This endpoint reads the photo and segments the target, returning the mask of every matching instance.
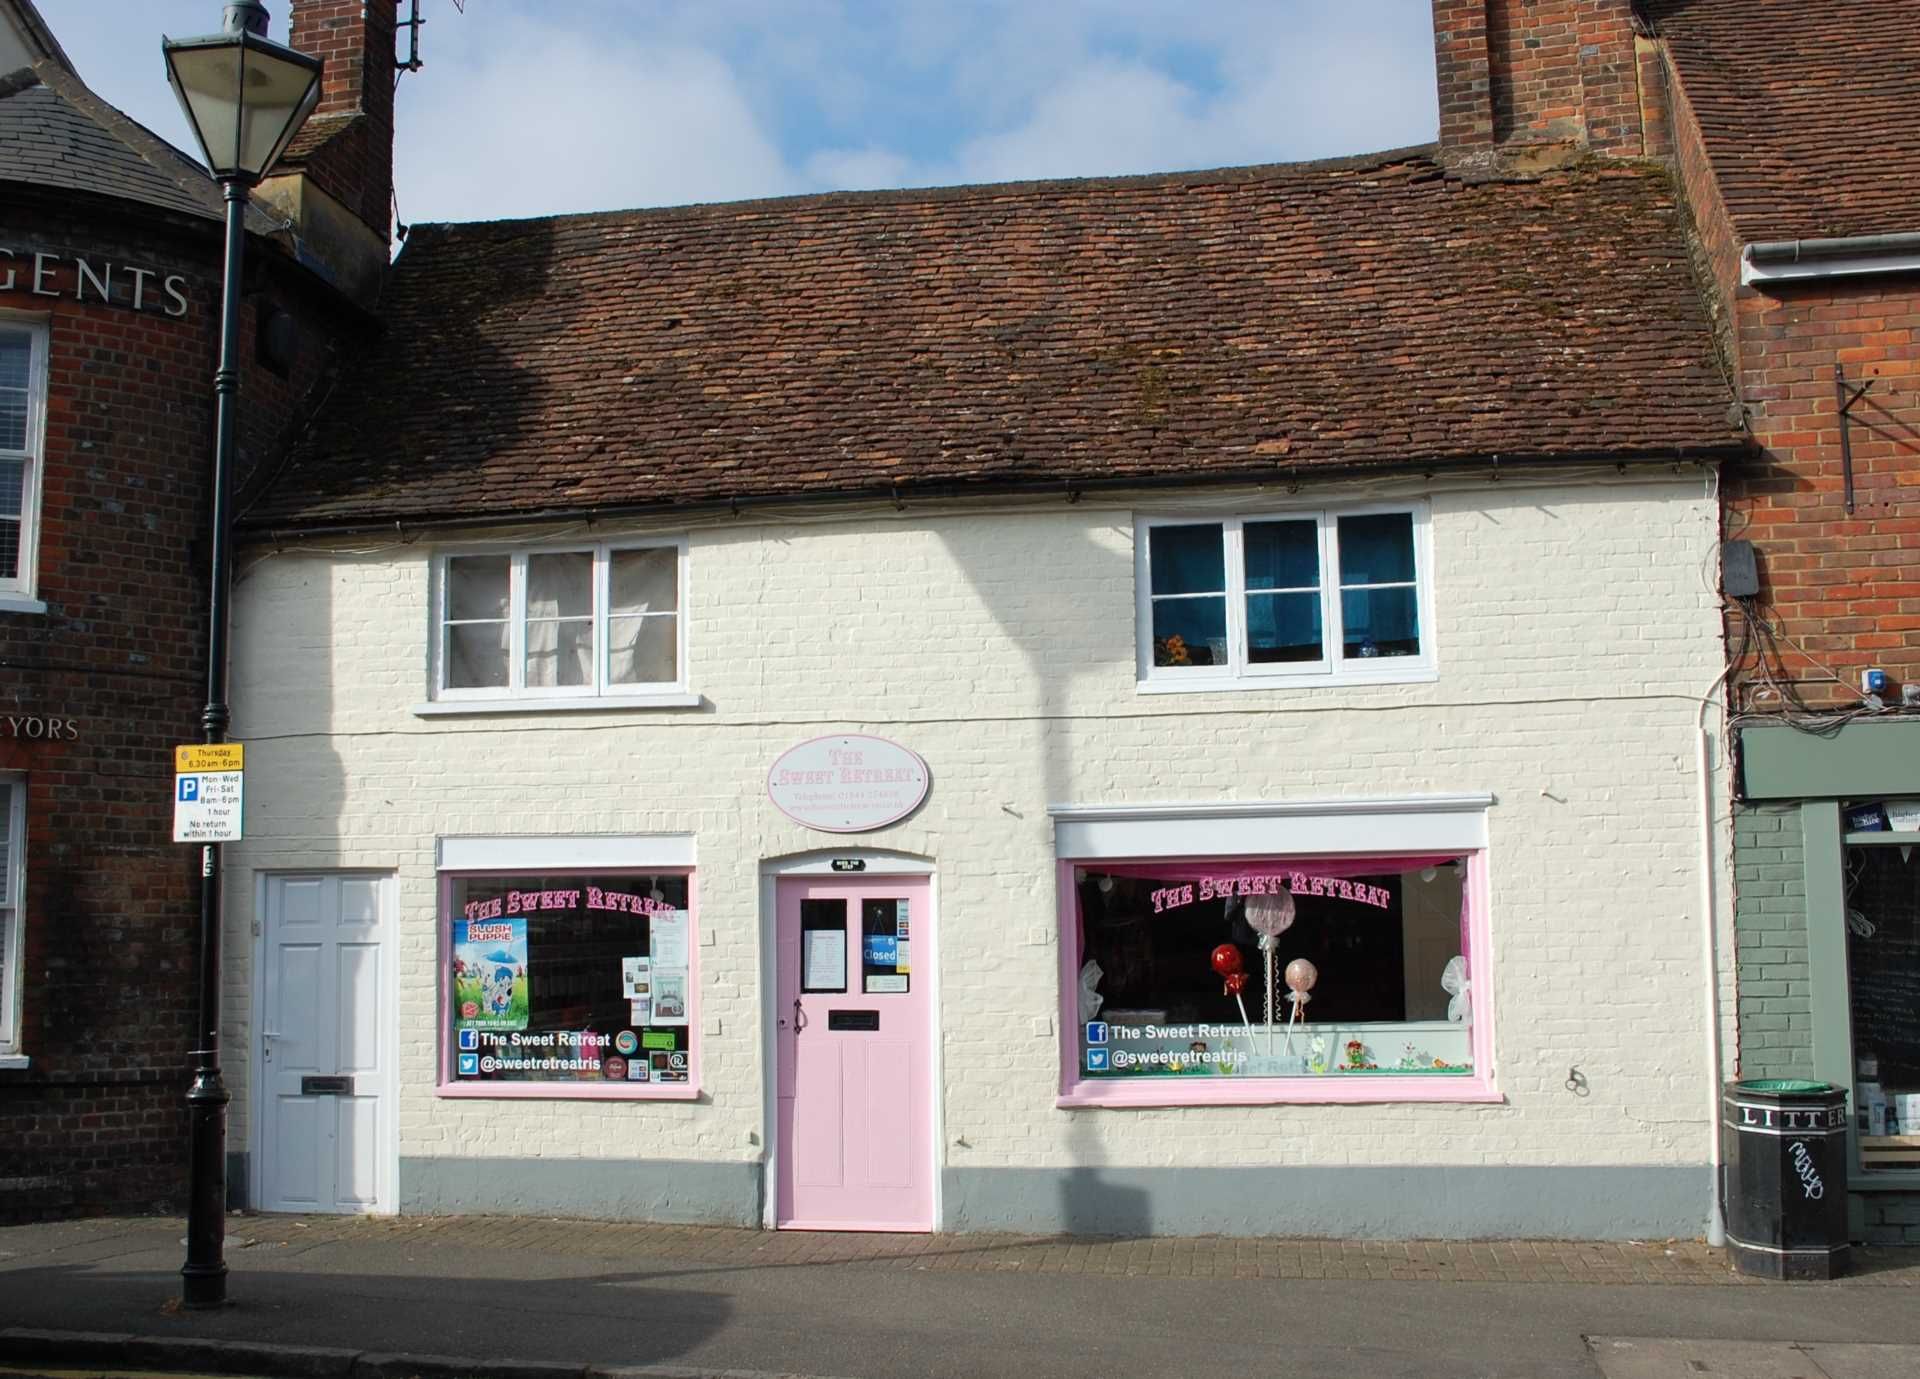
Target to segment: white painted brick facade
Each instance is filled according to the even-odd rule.
[[[236,736],[248,743],[247,841],[230,849],[229,1032],[235,1050],[233,1144],[246,1144],[252,874],[260,869],[371,868],[397,871],[400,901],[400,1131],[402,1155],[758,1160],[763,1152],[758,870],[765,859],[833,846],[776,812],[763,793],[766,768],[789,745],[833,730],[868,731],[909,744],[930,762],[934,790],[919,814],[860,842],[929,856],[937,866],[944,1163],[956,1166],[1267,1164],[1688,1165],[1707,1159],[1693,732],[1697,701],[1721,667],[1714,559],[1718,520],[1708,477],[1686,474],[1444,485],[1431,490],[1438,679],[1413,685],[1160,696],[1135,691],[1133,508],[1089,499],[961,513],[927,508],[779,521],[754,515],[691,530],[690,668],[703,710],[424,718],[430,544],[353,553],[255,552],[237,592]],[[1055,1108],[1057,1001],[1054,857],[1047,805],[1371,797],[1491,791],[1492,969],[1499,1103],[1070,1110]],[[700,874],[701,1000],[705,1103],[444,1100],[435,1097],[436,836],[693,832]],[[1152,501],[1139,512],[1187,511],[1181,500]],[[1591,1094],[1564,1087],[1577,1065]]]

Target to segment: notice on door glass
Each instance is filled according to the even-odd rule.
[[[846,938],[844,931],[837,929],[811,929],[804,932],[803,967],[802,987],[809,991],[845,991],[847,981]]]

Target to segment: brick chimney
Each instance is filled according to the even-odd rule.
[[[393,173],[396,0],[291,0],[290,47],[325,59],[321,101],[259,194],[295,221],[304,256],[354,296],[371,296],[389,259]]]
[[[1638,33],[1631,0],[1434,0],[1433,11],[1442,155],[1454,159],[1495,156],[1541,161],[1585,150],[1615,156],[1656,156],[1666,154],[1664,104],[1651,43]]]

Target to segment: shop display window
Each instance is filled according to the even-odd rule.
[[[1144,685],[1225,688],[1288,681],[1399,679],[1431,671],[1425,508],[1292,513],[1218,520],[1146,519],[1138,527],[1140,675]]]
[[[1854,1101],[1862,1170],[1867,1173],[1920,1171],[1920,859],[1908,839],[1920,832],[1920,801],[1879,801],[1848,807],[1846,866],[1847,978],[1855,1074]],[[1886,835],[1883,842],[1866,841],[1875,834]]]
[[[1104,1088],[1130,1092],[1151,1085],[1158,1100],[1270,1099],[1449,1099],[1448,1084],[1465,1093],[1485,1090],[1474,1016],[1487,991],[1473,952],[1475,853],[1429,855],[1080,863],[1063,868],[1075,976],[1067,1089],[1097,1099]]]
[[[694,937],[690,873],[560,873],[443,876],[444,1023],[446,1050],[442,1092],[459,1095],[691,1096],[694,1089]]]
[[[437,700],[632,698],[685,689],[684,619],[680,616],[686,557],[685,542],[654,542],[518,551],[450,552],[437,557],[433,685]]]

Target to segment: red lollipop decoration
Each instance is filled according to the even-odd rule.
[[[1243,960],[1239,948],[1232,944],[1221,944],[1211,951],[1210,961],[1212,969],[1225,980],[1223,994],[1233,996],[1240,1010],[1250,1045],[1252,1040],[1252,1031],[1242,996],[1247,983],[1247,978],[1243,970]]]

